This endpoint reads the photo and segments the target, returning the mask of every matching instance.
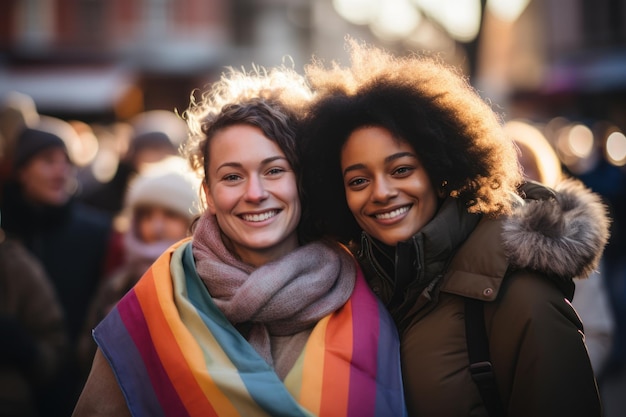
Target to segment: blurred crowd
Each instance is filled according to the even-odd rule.
[[[126,122],[103,125],[61,119],[39,114],[32,99],[18,92],[0,98],[0,331],[5,342],[0,344],[0,415],[27,416],[70,416],[89,371],[96,347],[90,332],[164,249],[173,243],[190,235],[191,224],[199,211],[199,179],[177,152],[187,135],[186,123],[172,111],[160,110],[147,111]],[[577,283],[577,291],[573,302],[585,325],[587,345],[600,385],[620,374],[622,379],[626,368],[626,264],[623,258],[623,221],[619,215],[624,208],[624,174],[618,177],[620,182],[608,181],[609,167],[599,164],[597,169],[578,177],[607,200],[614,221],[611,240],[602,262],[602,268],[587,281]],[[562,172],[560,162],[539,131],[524,129],[507,130],[517,141],[527,177],[554,186],[569,173]]]
[[[96,347],[90,332],[99,321],[133,285],[153,261],[170,245],[189,235],[191,223],[199,208],[199,180],[178,153],[178,147],[186,137],[186,123],[172,112],[156,110],[140,114],[128,122],[105,126],[93,125],[74,120],[66,120],[39,114],[31,97],[15,93],[3,98],[0,114],[0,191],[1,236],[0,241],[0,330],[3,341],[0,345],[0,416],[70,416],[90,368]]]

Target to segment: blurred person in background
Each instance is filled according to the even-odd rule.
[[[70,128],[57,130],[64,122],[56,119],[53,123],[49,120],[34,127],[27,127],[17,135],[13,157],[12,178],[5,184],[2,202],[2,226],[9,237],[20,240],[31,253],[41,262],[53,285],[61,304],[66,322],[70,346],[70,354],[59,380],[52,382],[47,392],[49,416],[68,416],[80,390],[76,345],[78,336],[83,328],[88,306],[100,281],[108,267],[111,239],[113,230],[111,217],[87,207],[73,198],[76,182],[74,169],[63,134],[74,131]]]
[[[0,333],[2,340],[0,344],[0,417],[27,417],[46,416],[45,404],[41,403],[40,396],[47,386],[59,373],[64,371],[62,365],[67,354],[68,343],[63,312],[53,286],[40,262],[19,241],[7,237],[0,228]]]
[[[96,326],[111,310],[120,299],[131,289],[150,266],[167,248],[190,234],[190,228],[193,220],[199,213],[199,194],[198,179],[190,170],[185,160],[180,157],[170,157],[148,166],[132,180],[125,197],[125,206],[122,212],[126,226],[122,236],[124,262],[102,282],[88,313],[85,329],[79,343],[79,351],[82,366],[87,376],[96,350],[96,345],[92,337],[92,331]]]
[[[179,147],[186,137],[186,127],[184,121],[173,112],[162,110],[152,110],[139,114],[129,121],[130,135],[119,131],[115,135],[128,135],[128,140],[121,136],[116,139],[124,142],[124,146],[117,146],[115,160],[109,160],[109,163],[116,165],[115,172],[105,182],[97,184],[91,184],[89,188],[84,190],[79,197],[84,202],[89,205],[103,210],[114,216],[121,212],[127,187],[132,178],[140,172],[146,164],[157,162],[174,155],[178,155]]]
[[[615,322],[602,271],[602,261],[600,261],[599,269],[592,272],[588,279],[574,279],[576,287],[572,303],[582,320],[584,327],[585,342],[587,346],[591,362],[596,376],[600,379],[604,372],[612,352]],[[560,161],[552,146],[545,137],[540,130],[525,122],[517,120],[504,123],[505,133],[515,142],[519,149],[519,159],[523,169],[524,175],[527,179],[541,183],[558,191],[564,188],[572,188],[572,182],[579,182],[579,180],[564,175]]]
[[[12,157],[14,151],[16,138],[20,131],[26,127],[31,126],[37,123],[39,119],[39,115],[32,97],[16,92],[10,92],[3,97],[0,106],[0,202],[2,199],[1,191],[4,184],[10,178],[13,164]]]

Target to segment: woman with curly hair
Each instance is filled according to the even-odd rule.
[[[306,241],[297,234],[302,210],[298,180],[301,172],[294,138],[310,93],[303,77],[284,67],[266,71],[258,69],[249,73],[230,70],[197,101],[193,101],[185,115],[191,132],[185,151],[193,168],[201,175],[206,209],[195,224],[192,237],[176,243],[164,253],[92,332],[98,348],[88,379],[74,412],[74,416],[328,416],[406,416],[400,368],[399,342],[393,320],[366,283],[356,261],[345,248],[335,242]]]
[[[558,193],[537,184],[523,185],[515,146],[504,134],[498,117],[457,71],[427,56],[396,57],[380,49],[350,41],[351,65],[346,67],[335,64],[327,68],[317,61],[306,68],[308,79],[316,95],[302,129],[303,189],[307,200],[304,226],[307,236],[331,236],[351,246],[365,272],[370,286],[390,310],[400,334],[402,368],[408,409],[411,416],[600,416],[601,410],[595,379],[584,344],[583,325],[569,302],[574,294],[573,277],[585,277],[595,268],[608,238],[608,218],[599,197],[580,186]]]

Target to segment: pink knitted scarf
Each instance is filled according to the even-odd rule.
[[[328,243],[315,242],[300,247],[280,258],[257,268],[242,262],[224,246],[215,217],[206,211],[198,222],[194,235],[192,246],[198,274],[205,284],[215,303],[233,325],[244,323],[253,325],[247,340],[271,365],[270,336],[290,336],[314,326],[320,319],[336,310],[346,302],[354,289],[356,273],[355,261],[344,248]]]

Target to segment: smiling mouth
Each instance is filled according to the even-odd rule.
[[[385,213],[381,213],[373,215],[376,219],[383,220],[388,220],[393,219],[409,211],[409,210],[411,206],[407,205]]]
[[[261,222],[266,220],[277,215],[279,212],[279,210],[271,210],[263,213],[251,214],[243,214],[240,216],[243,220],[251,222]]]

